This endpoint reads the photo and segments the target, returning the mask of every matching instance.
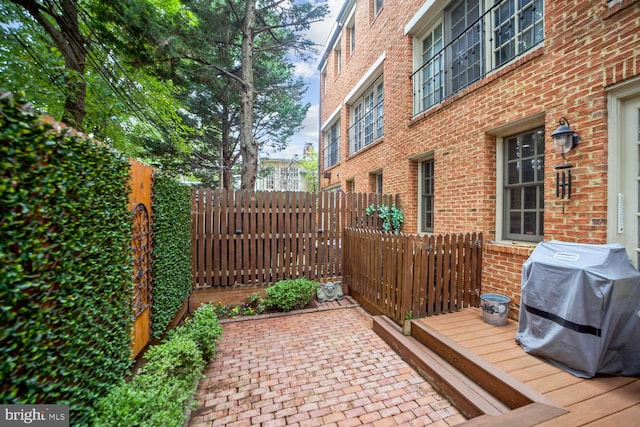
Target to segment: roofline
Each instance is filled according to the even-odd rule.
[[[323,68],[331,50],[332,50],[334,46],[336,41],[340,34],[345,20],[347,11],[350,11],[356,0],[345,0],[341,9],[333,25],[333,27],[322,54],[320,61],[317,68],[318,71],[322,71]]]

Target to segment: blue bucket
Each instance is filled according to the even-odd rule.
[[[508,318],[510,298],[504,295],[489,293],[480,295],[483,320],[491,325],[502,326],[507,324]]]

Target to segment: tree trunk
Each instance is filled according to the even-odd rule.
[[[241,78],[243,82],[241,98],[240,135],[240,150],[242,161],[242,172],[241,189],[246,190],[254,190],[257,175],[258,153],[258,145],[253,136],[254,81],[253,68],[254,38],[254,26],[257,0],[247,0],[243,25]]]
[[[62,14],[56,12],[53,2],[46,2],[47,8],[34,0],[10,0],[16,4],[23,7],[51,37],[56,46],[60,50],[65,62],[65,68],[69,71],[65,77],[66,97],[62,121],[79,130],[83,130],[83,122],[86,111],[85,101],[86,96],[85,67],[86,54],[85,49],[85,39],[80,30],[78,18],[78,9],[72,0],[61,0],[58,5],[62,10]],[[50,18],[43,16],[47,14]]]

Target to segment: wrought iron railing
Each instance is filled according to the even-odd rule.
[[[481,79],[489,73],[523,54],[544,40],[543,16],[543,0],[501,0],[483,14],[459,34],[454,34],[451,28],[444,27],[440,33],[452,37],[446,45],[435,42],[431,48],[434,52],[411,76],[413,87],[414,114],[418,114],[450,97],[462,89]]]
[[[349,140],[349,154],[354,153],[381,138],[384,134],[384,111],[383,76],[379,76],[376,80],[364,93],[365,94],[351,106],[350,117],[351,125],[348,130]]]
[[[340,144],[340,137],[338,136],[331,139],[331,141],[323,147],[323,164],[324,170],[336,164],[340,161],[340,154],[339,150]]]
[[[349,127],[349,153],[354,153],[365,147],[383,136],[383,116],[384,100],[366,109],[356,117],[356,121]]]

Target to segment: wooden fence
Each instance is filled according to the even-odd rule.
[[[344,236],[344,264],[343,283],[354,297],[370,312],[384,314],[401,324],[407,312],[415,318],[456,311],[464,307],[478,306],[481,281],[482,233],[436,236],[425,236],[385,233],[377,231],[346,228]]]
[[[397,203],[397,196],[366,194],[287,192],[260,192],[216,190],[201,188],[194,190],[192,200],[192,228],[193,280],[194,288],[274,283],[280,280],[303,277],[313,280],[342,276],[342,247],[343,233],[346,226],[365,228],[378,228],[378,219],[365,213],[367,206],[374,205]]]

